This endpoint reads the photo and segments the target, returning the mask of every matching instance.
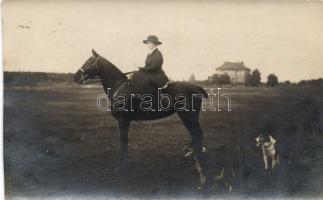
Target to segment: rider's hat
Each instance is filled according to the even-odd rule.
[[[158,37],[154,35],[149,35],[146,40],[142,40],[144,41],[142,42],[146,44],[147,42],[151,42],[157,45],[163,44],[158,40]]]

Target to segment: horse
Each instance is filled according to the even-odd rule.
[[[119,109],[120,105],[112,106],[111,111],[112,115],[117,121],[120,134],[120,153],[119,168],[125,169],[128,165],[128,133],[130,125],[132,121],[149,120],[164,118],[173,114],[177,113],[186,128],[190,134],[191,138],[191,144],[194,151],[194,158],[199,161],[202,151],[203,130],[201,128],[199,121],[199,115],[203,99],[209,96],[202,87],[186,82],[172,82],[163,92],[159,87],[157,92],[155,87],[151,87],[144,81],[144,76],[138,72],[133,73],[134,78],[130,79],[120,70],[116,66],[100,55],[92,48],[92,54],[78,71],[73,76],[74,82],[80,84],[84,84],[92,80],[97,79],[102,83],[103,88],[109,99],[111,105],[120,104],[120,99],[127,99],[123,103],[123,109]],[[144,98],[131,98],[131,101],[127,101],[137,92]],[[162,100],[147,102],[147,99],[159,99],[161,94],[163,96]],[[147,103],[151,106],[148,110],[142,107]],[[166,103],[169,109],[156,109],[159,107],[165,107]]]

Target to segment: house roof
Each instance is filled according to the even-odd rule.
[[[244,65],[244,62],[224,62],[222,66],[216,68],[216,70],[245,70],[250,71],[250,69]]]

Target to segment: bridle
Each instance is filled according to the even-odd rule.
[[[98,76],[93,77],[89,78],[86,80],[85,81],[84,74],[87,70],[85,70],[82,68],[80,68],[81,73],[82,71],[81,75],[81,79],[83,82],[83,84],[90,84],[100,82],[102,81],[102,77]],[[96,57],[95,63],[91,64],[91,66],[95,64],[96,65],[92,68],[96,69],[98,68],[98,64],[99,60],[101,57],[102,56],[97,56],[99,57]]]
[[[81,80],[83,80],[83,84],[90,84],[100,82],[102,82],[103,78],[99,76],[92,77],[87,79],[86,81],[84,78],[84,74],[87,70],[82,69],[84,68],[80,68],[81,74]],[[92,68],[97,69],[98,67],[98,63],[101,57],[102,56],[98,56],[97,55],[96,60],[93,64],[90,65],[96,65]],[[131,71],[123,73],[125,75],[130,74],[135,72],[137,71]]]

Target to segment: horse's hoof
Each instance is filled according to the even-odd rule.
[[[197,189],[199,191],[201,191],[202,187],[203,186],[198,186]]]

